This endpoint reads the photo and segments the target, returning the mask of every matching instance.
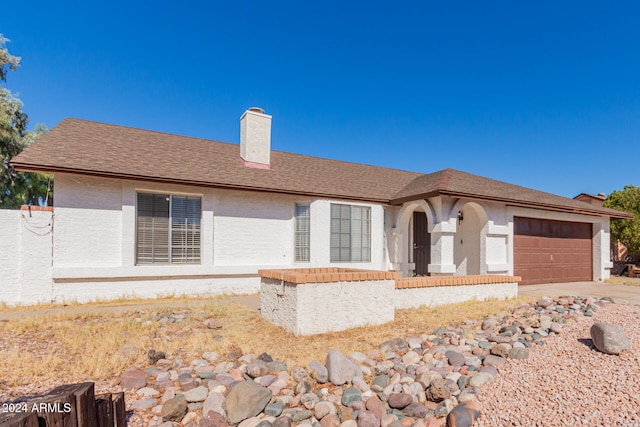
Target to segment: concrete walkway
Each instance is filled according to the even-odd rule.
[[[633,304],[640,304],[640,287],[596,282],[574,282],[570,283],[560,283],[519,286],[518,291],[520,295],[545,296],[587,296],[608,297],[619,303],[626,302]]]

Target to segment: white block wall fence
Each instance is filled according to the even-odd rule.
[[[21,210],[0,210],[0,302],[12,305],[23,304],[50,303],[52,296],[52,243],[53,209],[49,207],[35,207],[23,206]]]
[[[261,313],[265,319],[292,332],[297,336],[344,330],[356,327],[382,324],[394,320],[395,309],[405,309],[426,306],[431,307],[473,300],[517,298],[519,277],[478,275],[472,276],[452,276],[397,278],[396,272],[390,272],[335,268],[307,269],[261,270]]]
[[[245,192],[234,190],[196,188],[178,185],[134,182],[125,180],[56,174],[56,208],[27,207],[23,210],[2,210],[0,216],[0,301],[11,305],[18,304],[86,302],[127,297],[151,298],[168,295],[197,295],[250,294],[260,291],[259,269],[293,268],[303,265],[308,268],[319,268],[329,264],[337,268],[350,268],[351,262],[330,262],[330,224],[331,206],[334,202],[371,208],[371,261],[358,263],[358,269],[383,270],[388,268],[385,250],[384,225],[384,208],[381,204],[348,202],[283,195]],[[137,192],[159,192],[202,197],[202,245],[201,263],[193,265],[136,265],[135,252],[136,196]],[[311,212],[310,239],[313,245],[309,262],[301,263],[294,261],[294,208],[296,204],[308,204]]]

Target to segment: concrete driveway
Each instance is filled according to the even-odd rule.
[[[570,283],[559,283],[519,286],[518,290],[519,295],[548,296],[588,296],[609,297],[618,303],[625,302],[632,304],[640,305],[640,287],[596,282],[574,282]]]

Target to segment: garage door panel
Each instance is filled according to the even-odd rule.
[[[514,221],[514,274],[523,278],[521,284],[547,283],[579,281],[592,281],[592,226],[588,223],[579,223],[516,217]]]
[[[539,277],[540,282],[538,283],[548,283],[553,281],[554,274],[555,275],[557,275],[553,268],[539,268],[539,267],[535,269],[540,273],[536,276]]]

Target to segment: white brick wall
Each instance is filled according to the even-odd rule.
[[[20,211],[10,210],[0,210],[0,301],[11,304],[18,303],[21,289],[19,278],[20,276],[20,269],[18,264],[20,257],[21,246],[20,231]]]
[[[97,267],[118,266],[122,264],[122,188],[119,180],[82,177],[60,174],[55,175],[55,212],[56,218],[54,238],[54,267]]]
[[[330,201],[309,199],[285,195],[97,178],[58,174],[56,178],[56,212],[55,255],[53,272],[53,297],[58,301],[78,300],[85,301],[97,298],[115,298],[125,296],[150,296],[166,294],[191,294],[253,293],[259,290],[258,269],[327,266],[384,269],[383,254],[383,210],[381,205],[370,205],[372,217],[372,251],[371,262],[329,264]],[[194,195],[202,197],[202,262],[198,265],[135,265],[136,195],[140,191]],[[311,262],[299,263],[294,262],[294,207],[296,203],[311,203]]]
[[[22,304],[47,303],[51,301],[52,293],[51,268],[52,256],[52,212],[46,211],[0,210],[0,301],[11,305]]]
[[[0,301],[25,304],[53,299],[86,301],[98,298],[111,298],[129,295],[152,296],[157,294],[222,293],[238,293],[257,292],[259,288],[258,269],[316,267],[350,267],[363,269],[386,270],[392,265],[385,256],[384,208],[380,205],[231,190],[205,188],[57,174],[53,242],[53,268],[51,268],[51,234],[39,236],[26,228],[29,224],[19,211],[0,211]],[[151,191],[202,196],[202,262],[198,265],[135,265],[136,195],[137,191]],[[593,228],[594,281],[609,278],[609,223],[607,218],[511,207],[487,202],[486,239],[481,243],[480,273],[513,274],[513,216],[522,216],[591,223]],[[332,202],[369,206],[371,210],[371,261],[362,263],[330,263],[330,206]],[[455,239],[464,241],[464,248],[472,236],[456,233],[456,219],[433,225],[432,267],[453,262]],[[309,262],[294,262],[294,207],[296,203],[308,203],[311,207],[311,257]],[[407,234],[409,227],[399,229],[395,223],[399,213],[398,208],[390,207],[387,230],[392,261],[396,266],[407,266],[409,239],[393,233]],[[38,230],[51,221],[50,213],[33,212],[28,221],[44,221],[33,226]],[[477,264],[464,263],[465,271],[478,269]]]

